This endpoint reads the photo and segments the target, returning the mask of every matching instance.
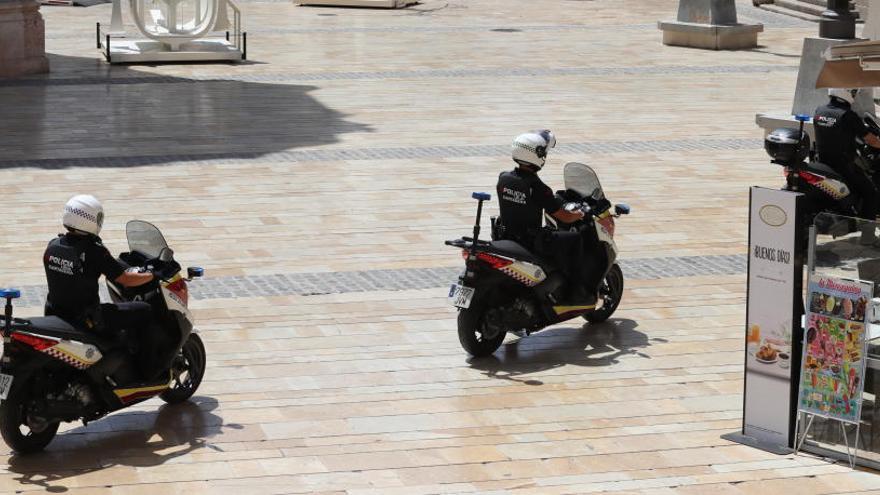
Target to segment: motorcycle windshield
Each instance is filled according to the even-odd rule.
[[[596,200],[604,199],[604,193],[597,175],[592,168],[584,164],[575,162],[571,162],[564,166],[564,184],[566,189],[575,191],[583,197],[587,198],[591,197]]]
[[[159,257],[160,253],[163,249],[168,247],[164,237],[158,228],[148,222],[137,220],[131,220],[126,225],[126,233],[130,251],[135,252],[139,252],[150,258],[154,258]]]

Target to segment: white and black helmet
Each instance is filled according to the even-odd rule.
[[[838,98],[847,102],[852,105],[860,93],[860,88],[829,88],[828,93],[829,97],[833,97]]]
[[[99,200],[93,196],[89,195],[76,195],[68,200],[64,208],[62,219],[63,225],[68,229],[89,234],[98,235],[102,227],[104,216],[103,208]]]
[[[515,138],[512,148],[512,157],[515,162],[520,165],[530,165],[540,169],[544,166],[549,149],[554,148],[556,144],[555,137],[551,131],[546,129],[531,131],[520,135]]]

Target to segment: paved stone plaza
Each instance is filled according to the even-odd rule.
[[[160,226],[183,265],[204,265],[207,277],[193,285],[195,314],[210,359],[207,374],[194,403],[168,408],[152,400],[87,426],[67,425],[44,455],[14,458],[4,445],[0,492],[65,492],[73,494],[310,493],[359,495],[482,494],[550,495],[600,492],[660,494],[879,493],[880,477],[807,456],[777,456],[720,439],[741,426],[748,185],[780,186],[781,170],[767,162],[754,114],[790,110],[803,37],[816,34],[816,25],[739,5],[740,20],[765,23],[758,50],[724,52],[664,47],[655,22],[675,17],[675,0],[432,0],[398,11],[297,7],[288,1],[246,1],[241,5],[249,41],[247,63],[109,67],[95,50],[95,22],[110,23],[110,3],[86,8],[43,7],[51,74],[0,81],[0,191],[6,214],[0,225],[0,285],[19,285],[25,292],[19,315],[38,315],[44,292],[41,253],[57,230],[61,205],[73,193],[91,193],[103,200],[107,214],[103,238],[114,253],[125,249],[123,223],[134,217]],[[628,284],[623,303],[611,322],[589,328],[572,321],[518,342],[513,338],[490,359],[469,360],[459,345],[445,290],[463,264],[459,253],[442,242],[470,232],[475,208],[470,191],[492,190],[499,171],[510,166],[507,147],[514,135],[539,126],[554,129],[560,144],[542,175],[553,187],[561,183],[561,164],[578,159],[597,168],[609,199],[630,203],[634,213],[618,222],[618,243]]]

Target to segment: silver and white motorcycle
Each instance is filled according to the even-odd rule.
[[[168,369],[158,370],[160,378],[151,382],[138,382],[130,340],[122,333],[113,340],[80,329],[55,316],[20,319],[13,318],[12,301],[20,296],[20,290],[0,289],[0,298],[6,299],[5,315],[2,319],[3,354],[0,363],[0,433],[8,446],[17,453],[24,454],[40,451],[55,437],[60,423],[81,420],[84,424],[157,395],[167,403],[183,402],[195,393],[203,378],[206,366],[206,353],[202,341],[193,328],[194,318],[188,307],[189,296],[187,282],[204,274],[203,268],[189,267],[185,278],[180,274],[181,268],[158,228],[147,222],[131,220],[126,227],[130,252],[120,254],[120,260],[137,270],[152,271],[157,277],[158,282],[127,289],[108,280],[108,288],[113,302],[144,301],[152,307],[154,321],[159,322],[166,348],[159,350],[171,358],[164,360]]]
[[[582,209],[586,214],[584,219],[571,224],[563,224],[548,216],[546,224],[547,228],[561,230],[594,230],[605,253],[604,279],[596,306],[566,306],[558,302],[568,290],[568,278],[555,266],[514,241],[504,240],[498,224],[493,218],[493,241],[479,241],[482,202],[491,199],[488,193],[473,193],[472,197],[478,200],[477,218],[473,236],[447,241],[446,245],[461,248],[466,267],[457,283],[451,285],[449,296],[451,303],[458,308],[458,335],[462,347],[472,356],[486,356],[498,349],[508,331],[536,332],[548,326],[580,316],[592,323],[604,322],[614,313],[621,301],[624,285],[623,273],[617,262],[617,247],[614,241],[615,219],[630,212],[629,206],[622,204],[613,205],[607,201],[597,175],[588,165],[570,162],[564,168],[565,191],[557,193],[567,210]]]

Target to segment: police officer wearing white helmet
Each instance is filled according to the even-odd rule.
[[[861,91],[855,88],[833,88],[828,90],[829,102],[817,108],[813,119],[816,139],[816,149],[819,161],[833,168],[843,176],[848,186],[859,194],[863,201],[859,215],[867,219],[874,220],[880,206],[877,190],[869,178],[856,164],[856,139],[860,138],[869,145],[875,148],[880,148],[880,137],[872,133],[852,108]],[[869,245],[877,240],[873,225],[863,230],[861,242]]]
[[[62,223],[67,233],[60,234],[48,244],[43,258],[48,287],[48,293],[45,311],[46,315],[58,316],[76,327],[103,334],[124,329],[137,332],[137,341],[149,347],[149,336],[145,334],[151,329],[152,316],[150,305],[143,302],[127,302],[116,304],[101,304],[98,291],[98,281],[101,275],[126,287],[135,287],[151,282],[154,278],[153,274],[126,271],[127,267],[113,257],[98,237],[103,223],[104,215],[101,203],[92,195],[77,195],[69,199],[63,210]]]
[[[562,208],[563,203],[537,175],[545,164],[549,150],[556,146],[556,138],[550,130],[535,130],[517,136],[513,143],[512,158],[517,165],[513,170],[501,173],[497,185],[500,210],[500,221],[503,226],[503,237],[517,242],[554,262],[571,280],[572,291],[567,302],[574,304],[595,304],[598,285],[601,280],[588,265],[583,238],[580,233],[542,230],[544,212],[565,223],[572,223],[585,218],[582,211],[569,212]]]

